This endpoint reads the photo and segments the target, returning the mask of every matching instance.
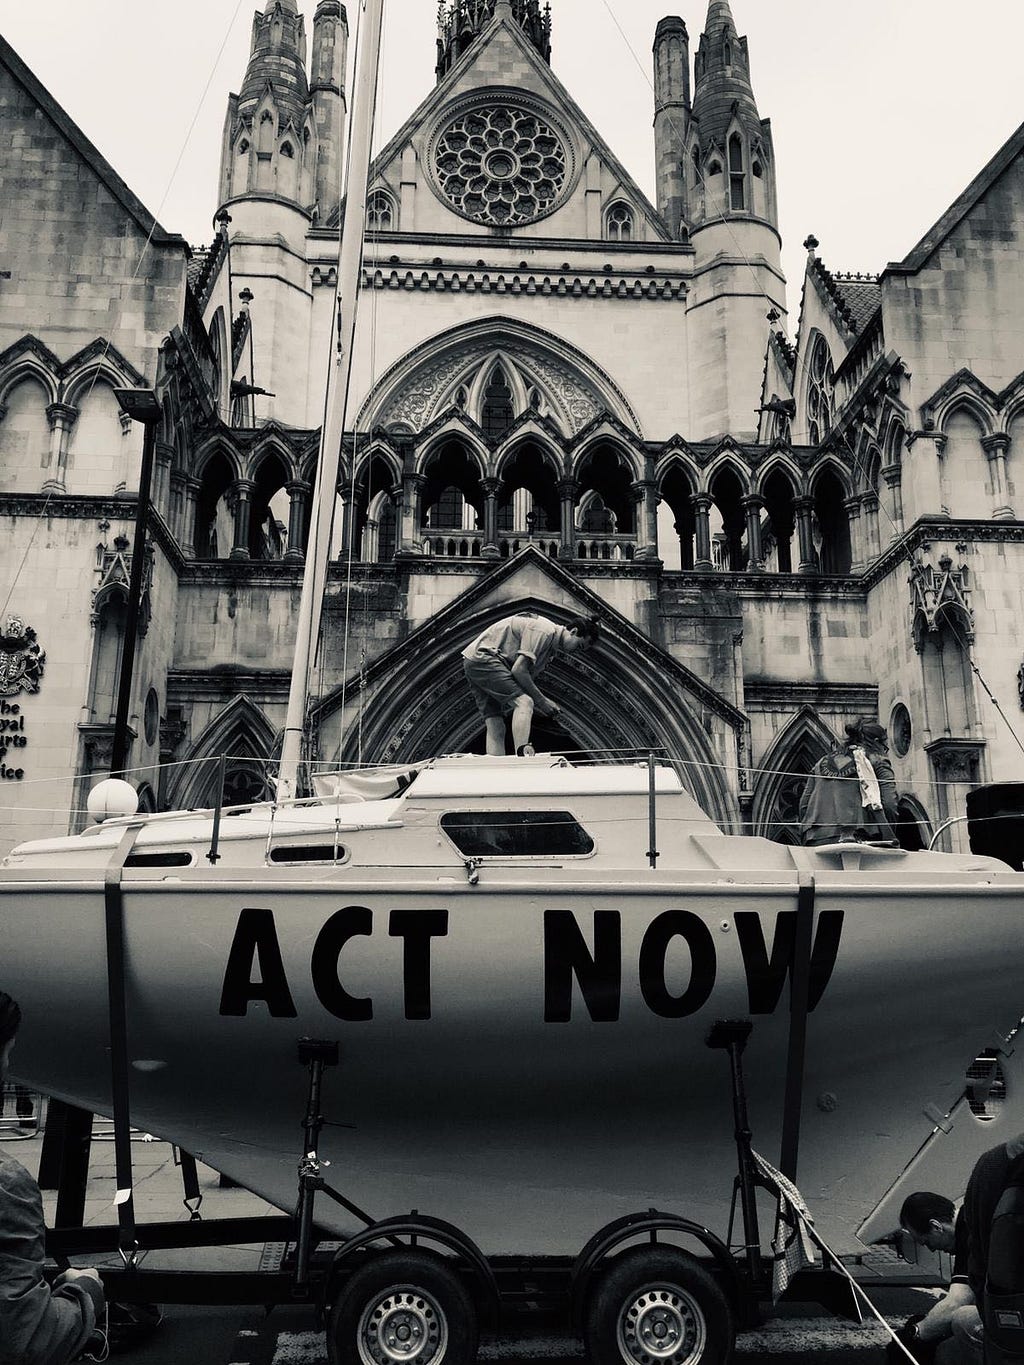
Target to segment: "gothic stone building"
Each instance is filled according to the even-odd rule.
[[[1016,778],[1024,543],[1015,483],[1024,401],[1024,128],[1011,138],[907,258],[873,278],[833,273],[810,248],[796,325],[787,328],[771,128],[756,106],[748,48],[726,0],[711,0],[694,53],[682,18],[662,19],[653,37],[656,203],[651,203],[556,75],[549,12],[532,0],[449,0],[440,11],[435,87],[372,163],[359,315],[322,648],[311,699],[310,746],[322,760],[400,760],[482,748],[482,728],[462,682],[458,652],[485,624],[515,609],[599,615],[604,633],[595,653],[554,663],[544,684],[561,704],[572,747],[590,752],[655,747],[678,759],[696,798],[724,826],[790,840],[802,776],[856,714],[871,713],[890,726],[907,846],[925,842],[975,782]],[[225,117],[214,243],[199,250],[162,228],[11,49],[0,41],[0,267],[0,500],[5,550],[0,694],[3,842],[81,827],[84,790],[108,768],[142,446],[142,430],[119,413],[114,387],[154,387],[161,405],[139,645],[130,710],[132,772],[147,808],[213,803],[223,754],[229,798],[261,794],[283,722],[335,305],[348,28],[340,0],[318,0],[308,41],[297,0],[271,0],[254,16],[250,62]],[[540,726],[539,743],[568,744]]]

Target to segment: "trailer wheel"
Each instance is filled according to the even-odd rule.
[[[463,1282],[441,1256],[417,1249],[384,1253],[363,1265],[344,1285],[329,1314],[327,1329],[328,1354],[332,1365],[472,1365],[477,1351],[478,1327],[475,1309]]]
[[[585,1317],[584,1336],[591,1365],[722,1365],[732,1350],[735,1332],[733,1314],[722,1288],[694,1257],[672,1246],[635,1247],[612,1260],[593,1286]]]

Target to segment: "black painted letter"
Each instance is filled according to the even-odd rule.
[[[346,943],[354,936],[368,936],[372,934],[372,911],[367,907],[353,906],[338,911],[325,922],[316,939],[311,960],[311,972],[314,989],[322,1005],[339,1019],[352,1022],[371,1020],[373,1013],[372,999],[353,997],[341,985],[339,974],[339,956]]]
[[[665,911],[651,922],[644,936],[639,957],[640,988],[645,1002],[654,1014],[666,1018],[680,1018],[694,1013],[706,1003],[714,988],[717,964],[714,943],[710,932],[703,920],[688,910]],[[665,979],[665,962],[669,943],[677,936],[685,939],[690,952],[691,971],[686,990],[678,997],[669,994]]]
[[[619,1016],[621,988],[621,940],[619,911],[594,911],[594,951],[592,956],[572,911],[545,911],[544,916],[544,1022],[567,1022],[571,1019],[573,975],[577,980],[592,1021],[599,1022],[616,1021]]]
[[[769,956],[759,913],[755,911],[737,911],[735,920],[747,981],[750,1013],[769,1014],[775,1012],[787,975],[791,976],[795,949],[797,916],[795,911],[782,911],[777,916],[772,948]],[[813,1010],[820,1000],[830,979],[838,955],[844,912],[833,910],[818,913],[809,967],[808,1011]]]
[[[287,982],[272,909],[244,908],[240,913],[226,966],[219,1009],[220,1016],[246,1016],[249,1001],[263,1000],[267,1003],[269,1015],[276,1017],[296,1017],[297,1013]],[[252,968],[258,957],[261,980],[252,981]]]
[[[430,941],[432,937],[446,936],[448,932],[448,910],[393,910],[390,915],[389,936],[404,938],[403,966],[404,972],[404,1011],[406,1019],[429,1019],[431,1015]]]

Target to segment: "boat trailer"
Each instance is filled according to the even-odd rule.
[[[417,1210],[378,1221],[326,1182],[318,1154],[324,1075],[340,1059],[337,1041],[300,1038],[296,1055],[309,1074],[295,1214],[203,1220],[194,1158],[181,1152],[185,1205],[192,1219],[136,1225],[130,1198],[118,1201],[118,1226],[56,1229],[47,1236],[47,1253],[56,1259],[119,1252],[123,1265],[101,1271],[109,1300],[123,1304],[283,1305],[308,1304],[326,1333],[331,1365],[470,1365],[475,1356],[480,1326],[494,1332],[522,1324],[525,1313],[556,1315],[583,1337],[594,1365],[645,1365],[655,1351],[660,1365],[717,1365],[731,1353],[735,1333],[761,1322],[761,1304],[772,1300],[774,1261],[761,1250],[756,1197],[758,1189],[778,1193],[757,1167],[752,1145],[741,1062],[753,1025],[746,1020],[717,1021],[705,1037],[706,1046],[726,1052],[729,1061],[737,1161],[726,1239],[684,1216],[652,1208],[621,1217],[597,1230],[575,1257],[485,1256],[469,1236],[450,1222]],[[280,1241],[286,1249],[279,1269],[234,1271],[148,1269],[139,1260],[144,1251],[200,1248]],[[786,1297],[814,1302],[859,1320],[859,1311],[847,1277],[825,1266],[796,1272]],[[364,1227],[343,1243],[317,1225],[317,1200],[336,1201]],[[126,1106],[114,1104],[118,1189],[131,1190],[130,1128]],[[732,1247],[737,1210],[742,1228],[741,1246]]]

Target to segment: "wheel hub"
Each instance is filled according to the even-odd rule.
[[[447,1343],[447,1324],[443,1313],[432,1296],[412,1286],[397,1286],[378,1296],[366,1307],[359,1325],[359,1351],[364,1365],[431,1365],[443,1357]]]
[[[620,1354],[627,1365],[693,1365],[702,1355],[705,1344],[705,1332],[703,1316],[695,1303],[674,1284],[647,1285],[626,1304],[620,1318],[618,1331]]]

